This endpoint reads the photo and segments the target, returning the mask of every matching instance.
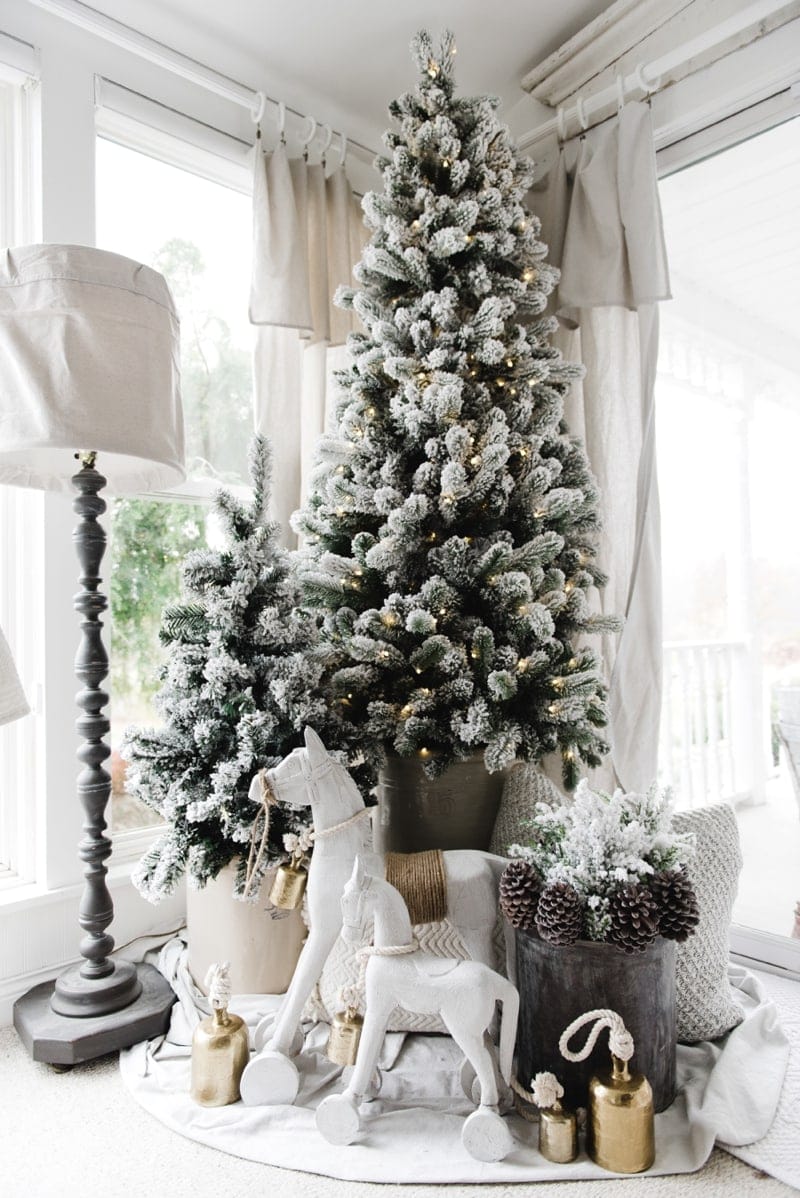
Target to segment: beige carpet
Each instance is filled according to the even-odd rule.
[[[60,1074],[29,1060],[12,1027],[0,1029],[0,1195],[4,1198],[252,1198],[270,1193],[279,1198],[373,1198],[442,1198],[442,1187],[379,1185],[337,1182],[323,1177],[285,1171],[227,1156],[175,1135],[140,1108],[123,1087],[115,1055]],[[547,1184],[545,1198],[675,1198],[679,1196],[735,1194],[737,1198],[775,1198],[798,1193],[717,1149],[702,1172],[671,1177]],[[531,1186],[480,1186],[480,1198],[510,1198],[530,1192]],[[476,1187],[447,1187],[446,1195],[478,1194]]]

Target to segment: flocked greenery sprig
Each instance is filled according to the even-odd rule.
[[[338,429],[322,440],[308,502],[295,521],[306,542],[301,566],[307,597],[326,611],[323,632],[326,678],[341,716],[360,730],[365,751],[377,762],[385,750],[422,759],[430,775],[480,750],[490,771],[559,750],[566,784],[574,787],[581,762],[596,766],[605,752],[606,695],[597,660],[583,634],[615,630],[618,622],[591,614],[588,592],[605,581],[595,561],[599,500],[583,447],[563,423],[564,396],[582,368],[565,362],[550,341],[556,324],[543,314],[558,273],[547,264],[537,221],[524,207],[533,165],[517,154],[493,98],[455,96],[453,35],[445,34],[438,50],[422,32],[411,45],[419,73],[416,87],[389,107],[396,127],[384,136],[388,153],[378,161],[384,189],[364,197],[364,213],[373,235],[355,272],[359,287],[339,289],[339,303],[356,311],[366,330],[349,338],[352,367],[339,373]]]
[[[573,801],[560,805],[537,804],[526,843],[509,846],[509,854],[513,859],[501,884],[501,906],[515,927],[532,930],[556,944],[569,944],[580,938],[612,942],[629,952],[641,951],[659,935],[682,941],[695,929],[699,916],[696,899],[684,867],[694,854],[694,837],[672,829],[672,794],[653,785],[646,794],[593,792],[585,780],[579,782]]]
[[[250,451],[252,498],[245,503],[223,489],[213,503],[225,537],[222,548],[190,552],[184,564],[184,601],[164,610],[160,635],[170,649],[155,704],[164,721],[161,728],[128,728],[122,750],[128,762],[126,788],[160,815],[168,825],[138,866],[133,879],[144,896],[155,902],[172,891],[183,874],[201,887],[232,860],[239,859],[238,889],[244,885],[248,847],[259,808],[247,797],[251,781],[257,770],[274,766],[293,748],[302,745],[305,724],[317,727],[366,789],[372,780],[347,755],[348,733],[320,694],[321,667],[311,652],[318,636],[315,616],[299,606],[300,592],[289,556],[277,543],[277,526],[268,518],[271,456],[267,440],[256,437]],[[279,804],[271,808],[268,851],[260,858],[260,869],[285,856],[284,835],[303,832],[295,814]],[[252,878],[251,892],[257,895],[259,878]]]

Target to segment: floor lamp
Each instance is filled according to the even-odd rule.
[[[37,244],[0,253],[0,483],[77,493],[72,506],[80,519],[73,535],[80,567],[80,588],[74,604],[80,616],[81,637],[74,665],[80,686],[77,696],[80,769],[76,791],[86,814],[78,854],[85,863],[85,884],[79,912],[81,961],[50,982],[35,987],[14,1004],[14,1024],[32,1057],[64,1068],[165,1031],[174,994],[156,969],[111,959],[113,904],[105,879],[112,842],[103,834],[111,778],[102,765],[111,752],[105,738],[111,725],[103,710],[109,695],[99,686],[109,670],[100,617],[108,604],[98,588],[106,537],[98,518],[107,506],[100,493],[107,483],[115,495],[166,488],[184,479],[182,410],[180,401],[178,315],[162,275],[125,257],[88,247]]]

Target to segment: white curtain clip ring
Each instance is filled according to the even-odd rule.
[[[558,138],[562,143],[566,141],[566,115],[564,106],[559,106],[557,110],[557,117],[556,115]]]
[[[339,155],[339,162],[340,168],[344,166],[346,158],[348,145],[348,140],[344,133],[340,134],[341,141]]]
[[[588,120],[585,111],[583,98],[579,95],[576,99],[576,111],[581,128],[584,132],[588,127]]]
[[[282,101],[278,101],[278,131],[280,140],[282,144],[285,144],[286,104]]]
[[[321,150],[322,158],[324,159],[332,141],[333,133],[331,126],[327,124],[323,126],[326,135],[324,143]]]
[[[251,108],[251,116],[254,123],[258,126],[263,118],[266,102],[266,94],[260,91],[255,93],[254,102]]]
[[[621,113],[625,103],[625,86],[624,79],[622,74],[616,74],[617,108],[618,114]]]
[[[303,149],[303,155],[306,160],[308,159],[308,148],[312,142],[316,134],[317,128],[317,123],[316,119],[312,117],[308,117],[310,124],[310,133],[301,142]]]

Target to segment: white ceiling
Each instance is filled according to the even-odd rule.
[[[507,109],[523,97],[519,82],[525,73],[610,6],[610,0],[451,0],[155,0],[88,0],[90,6],[227,74],[238,72],[240,81],[344,129],[347,134],[376,146],[386,123],[386,104],[415,81],[407,46],[414,32],[423,26],[436,35],[447,27],[455,32],[458,48],[457,76],[460,92],[498,93]]]

